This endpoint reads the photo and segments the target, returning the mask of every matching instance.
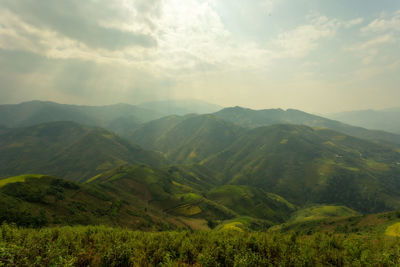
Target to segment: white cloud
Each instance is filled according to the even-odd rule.
[[[158,39],[159,46],[155,58],[159,65],[167,69],[178,70],[188,69],[195,70],[199,68],[203,71],[207,69],[213,70],[215,68],[227,70],[239,68],[246,68],[265,63],[270,53],[264,48],[253,42],[237,42],[228,30],[224,26],[219,15],[214,8],[214,1],[187,0],[183,2],[178,0],[165,0],[160,18],[157,22],[159,26]]]
[[[381,69],[384,69],[387,65],[391,65],[394,56],[385,56],[391,47],[399,43],[400,21],[400,11],[397,12],[390,14],[383,13],[379,18],[375,19],[366,26],[361,29],[361,34],[360,39],[366,39],[363,41],[349,47],[348,50],[351,51],[360,58],[362,63],[366,65],[379,64]]]
[[[374,20],[361,30],[363,31],[361,32],[368,33],[373,33],[389,31],[400,31],[400,10],[391,15],[387,15],[380,18]]]
[[[384,35],[376,36],[364,42],[359,43],[350,47],[347,49],[356,55],[361,59],[363,64],[367,65],[372,63],[379,59],[379,55],[381,53],[384,51],[384,46],[394,44],[398,41],[395,36],[391,34],[386,34]],[[381,60],[384,58],[382,57],[380,59]]]
[[[350,28],[358,25],[364,22],[364,19],[362,18],[358,18],[351,20],[344,23],[344,27],[346,28]]]
[[[292,30],[279,34],[278,38],[274,41],[278,48],[278,57],[304,57],[310,52],[318,47],[321,39],[333,37],[336,33],[336,30],[339,28],[340,24],[336,19],[331,19],[331,20],[324,16],[318,16],[310,19],[310,23],[308,24],[299,26]]]
[[[356,49],[366,49],[375,48],[383,45],[395,43],[396,42],[396,38],[391,34],[384,34],[386,35],[379,36],[375,38],[363,43],[359,45],[358,45]]]

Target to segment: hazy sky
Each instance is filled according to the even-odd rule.
[[[255,108],[294,108],[321,113],[357,109],[399,106],[400,92],[400,0],[159,0],[0,0],[0,103],[15,103],[34,99],[49,100],[65,103],[87,104],[138,103],[143,101],[176,98],[196,98],[226,106],[240,105]]]

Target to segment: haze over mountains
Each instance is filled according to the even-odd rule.
[[[399,134],[400,134],[400,108],[388,108],[390,109],[376,110],[364,110],[344,112],[332,114],[328,114],[327,117],[336,120],[342,121],[346,123],[363,127],[370,129],[378,129]]]
[[[340,205],[359,213],[373,213],[400,208],[400,135],[379,130],[369,130],[295,110],[254,110],[238,107],[224,108],[196,101],[154,103],[135,106],[122,104],[102,107],[66,105],[35,101],[14,105],[0,105],[0,124],[5,125],[0,130],[0,179],[0,192],[4,197],[0,204],[3,217],[12,218],[25,226],[31,223],[44,224],[85,223],[83,217],[88,215],[88,223],[102,223],[144,229],[164,229],[180,227],[199,229],[222,226],[227,221],[237,220],[253,229],[261,229],[287,221],[296,212],[313,205]],[[95,197],[112,204],[100,212],[94,207]],[[40,222],[38,209],[47,220]],[[39,175],[19,176],[32,173]]]

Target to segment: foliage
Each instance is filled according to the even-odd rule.
[[[400,237],[400,223],[395,223],[397,224],[394,224],[388,227],[387,228],[385,232],[386,235],[391,236],[395,236]]]
[[[38,230],[19,228],[11,225],[3,224],[0,228],[0,262],[5,266],[185,266],[394,266],[400,264],[400,243],[397,238],[387,237],[372,237],[356,234],[341,234],[319,233],[305,236],[292,233],[282,234],[278,232],[251,232],[231,230],[223,231],[179,232],[165,232],[155,233],[131,231],[117,228],[108,228],[104,226],[47,228]]]
[[[116,196],[108,189],[97,185],[80,185],[69,181],[47,176],[25,176],[24,182],[18,182],[8,183],[0,188],[0,222],[11,222],[21,226],[38,227],[53,225],[74,225],[105,224],[111,226],[124,226],[139,229],[145,229],[164,230],[174,228],[174,225],[167,221],[164,214],[150,207],[145,213],[145,205],[133,197],[125,197],[121,198]]]

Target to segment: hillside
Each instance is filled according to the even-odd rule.
[[[0,191],[0,221],[14,222],[18,225],[36,227],[51,225],[96,225],[123,226],[138,229],[148,230],[151,229],[172,229],[177,226],[167,221],[166,216],[159,211],[150,207],[145,211],[140,201],[133,196],[123,199],[108,192],[100,187],[80,185],[72,182],[44,175],[25,175],[1,180]]]
[[[362,215],[355,211],[344,206],[319,205],[315,205],[313,206],[304,208],[297,211],[293,213],[291,217],[284,225],[290,225],[308,222],[316,221],[320,221],[331,218],[343,218],[356,217]]]
[[[146,148],[163,152],[169,159],[179,163],[188,162],[198,162],[224,149],[234,142],[244,131],[246,130],[227,121],[219,119],[211,115],[188,115],[183,117],[175,116],[171,116],[147,123],[142,126],[137,128],[129,138],[132,141]]]
[[[344,205],[362,212],[370,212],[386,210],[400,207],[399,197],[400,185],[398,178],[400,158],[400,153],[390,148],[359,139],[344,135],[335,131],[314,129],[306,126],[282,125],[256,128],[245,134],[223,151],[202,162],[207,167],[218,172],[217,178],[222,183],[254,186],[279,195],[297,205],[303,205],[307,203],[327,203]]]
[[[267,193],[258,188],[240,185],[223,185],[225,186],[215,187],[207,193],[207,197],[237,212],[243,216],[249,216],[255,218],[266,219],[276,223],[279,222],[286,221],[289,217],[291,213],[295,211],[295,207],[280,196],[271,193]]]
[[[182,170],[177,171],[177,167],[172,167],[164,169],[154,168],[142,165],[138,166],[133,166],[125,165],[102,174],[88,180],[89,185],[95,184],[116,192],[118,196],[131,195],[135,195],[146,203],[174,216],[202,219],[206,225],[207,220],[221,220],[236,217],[235,213],[225,207],[207,199],[203,196],[202,191],[195,189],[196,185],[201,188],[197,177]],[[189,185],[194,183],[194,188]]]
[[[99,173],[127,163],[134,164],[148,164],[158,166],[165,163],[164,158],[154,152],[147,151],[127,141],[104,129],[85,126],[70,122],[55,122],[24,128],[8,129],[0,133],[0,177],[4,177],[26,173],[44,173],[76,181],[82,181]]]
[[[264,224],[271,225],[285,221],[296,208],[281,197],[258,189],[242,186],[226,186],[218,187],[212,179],[206,184],[207,180],[203,179],[200,168],[196,173],[190,169],[186,170],[187,167],[174,166],[160,169],[143,166],[123,166],[88,180],[89,184],[101,185],[105,188],[110,188],[121,196],[128,194],[134,195],[150,205],[160,209],[170,215],[179,217],[184,220],[192,218],[209,225],[214,226],[225,220],[234,219],[243,216],[250,216],[249,221],[265,220]]]
[[[376,110],[364,110],[343,112],[334,114],[325,115],[329,118],[340,121],[346,123],[370,129],[382,130],[398,134],[400,134],[400,108],[390,108],[392,109]]]
[[[349,125],[336,121],[303,112],[298,110],[290,109],[285,111],[281,109],[259,110],[255,110],[238,107],[234,107],[230,108],[226,108],[213,114],[217,117],[245,127],[254,128],[263,126],[267,126],[275,124],[294,124],[320,128],[327,128],[360,138],[383,143],[392,143],[400,146],[400,135],[376,130],[369,130],[359,127]]]
[[[30,174],[0,179],[0,221],[14,222],[21,226],[73,225],[78,224],[84,225],[103,224],[113,226],[124,226],[132,229],[155,230],[163,230],[179,228],[202,229],[208,229],[224,225],[233,220],[243,222],[247,229],[264,229],[278,223],[283,223],[296,208],[279,196],[254,188],[239,186],[232,186],[216,187],[212,182],[208,184],[193,172],[187,172],[184,168],[176,166],[161,168],[154,168],[142,165],[124,165],[88,179],[85,183],[79,184],[45,175],[36,175]],[[247,205],[254,205],[249,210]],[[210,187],[215,188],[207,193]]]
[[[400,236],[399,232],[395,230],[400,224],[400,211],[393,211],[381,213],[364,215],[355,213],[355,212],[345,207],[335,206],[318,206],[301,210],[293,215],[293,220],[287,222],[270,228],[270,232],[279,232],[283,233],[294,232],[301,235],[310,235],[316,233],[320,234],[329,233],[330,235],[335,234],[348,234],[353,233],[370,238],[376,237],[381,238],[385,236],[391,236],[396,237]],[[311,219],[307,219],[310,217],[304,217],[304,215],[310,215]],[[334,213],[327,214],[327,210]]]

